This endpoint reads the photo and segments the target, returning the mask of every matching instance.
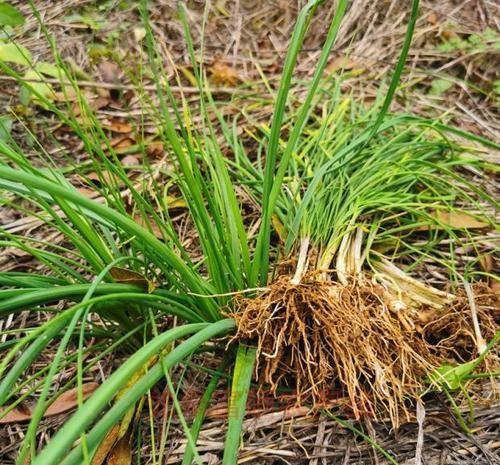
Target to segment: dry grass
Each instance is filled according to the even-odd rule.
[[[420,312],[418,319],[418,331],[431,346],[434,353],[438,354],[442,360],[452,360],[460,363],[468,361],[477,356],[477,339],[471,324],[471,312],[469,300],[465,292],[461,289],[456,299],[440,311],[430,310]],[[474,300],[478,318],[481,324],[482,337],[486,340],[491,340],[500,326],[500,296],[487,286],[483,284],[477,284],[474,288]],[[491,355],[486,361],[489,365],[488,370],[494,372],[499,367],[494,350]]]

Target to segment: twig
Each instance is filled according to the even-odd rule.
[[[415,465],[422,465],[422,454],[424,443],[424,430],[425,408],[423,402],[419,399],[417,402],[416,413],[416,417],[418,425],[418,431],[416,447],[415,454]]]
[[[76,80],[72,82],[68,81],[62,81],[56,78],[32,79],[27,79],[23,78],[21,82],[27,82],[53,84],[70,86],[75,83],[78,87],[85,87],[105,89],[116,90],[136,90],[138,86],[130,84],[129,85],[125,84],[102,82],[89,81],[85,80]],[[187,86],[170,86],[170,89],[175,92],[181,91],[185,93],[199,93],[200,91],[197,87]],[[245,91],[236,87],[215,87],[210,91],[214,92],[231,93],[245,93]],[[0,81],[5,81],[18,82],[19,80],[14,77],[8,76],[0,76]],[[141,88],[148,91],[152,91],[156,90],[156,85],[143,85]]]

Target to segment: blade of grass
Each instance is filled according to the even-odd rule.
[[[233,375],[231,393],[228,409],[228,423],[222,465],[236,465],[241,438],[241,433],[243,421],[246,409],[246,404],[249,392],[253,369],[256,357],[256,349],[240,344],[238,347]]]

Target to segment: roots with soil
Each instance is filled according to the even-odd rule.
[[[298,403],[310,402],[318,408],[336,397],[347,397],[355,418],[367,416],[380,420],[388,416],[394,426],[411,416],[408,406],[424,392],[426,375],[443,361],[440,352],[424,335],[430,330],[429,322],[423,330],[416,310],[402,304],[388,293],[387,288],[370,280],[359,277],[343,284],[319,278],[317,274],[306,275],[299,283],[289,276],[281,276],[256,298],[240,299],[232,316],[237,322],[238,332],[236,337],[250,341],[257,345],[259,353],[257,372],[261,383],[269,384],[274,392],[281,386],[294,386]],[[457,320],[447,309],[439,315],[446,321]]]

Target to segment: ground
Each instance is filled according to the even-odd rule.
[[[436,396],[426,404],[425,418],[404,425],[396,432],[383,424],[365,423],[363,427],[368,440],[334,420],[320,417],[286,399],[281,404],[254,399],[250,404],[244,426],[245,434],[240,463],[341,464],[386,463],[388,459],[376,447],[385,449],[400,463],[414,464],[420,450],[425,464],[500,463],[498,404],[488,384],[477,388],[483,400],[476,404],[471,436],[462,431],[444,396]],[[497,110],[500,97],[500,83],[498,51],[500,7],[494,1],[429,1],[422,1],[414,40],[403,78],[403,84],[393,107],[428,116],[445,115],[445,120],[473,133],[498,141],[500,126]],[[98,118],[116,135],[111,141],[133,165],[137,123],[143,118],[150,135],[150,150],[156,166],[163,164],[162,148],[154,144],[154,130],[142,113],[133,86],[134,62],[141,53],[143,33],[137,2],[125,0],[103,1],[34,1],[41,18],[61,54],[81,75],[80,85],[93,95]],[[220,98],[246,96],[244,105],[251,117],[241,126],[270,121],[270,95],[262,81],[261,72],[273,86],[279,74],[295,18],[303,1],[215,1],[208,3],[195,0],[187,3],[192,30],[198,51],[204,29],[203,61],[215,87],[219,88]],[[341,29],[327,73],[335,73],[342,69],[350,73],[344,89],[369,104],[386,81],[397,59],[404,35],[409,8],[408,1],[354,0]],[[197,91],[192,87],[189,59],[176,11],[176,1],[152,0],[150,4],[155,36],[165,57],[165,65],[173,76],[175,66],[181,77],[181,85],[175,88],[189,99]],[[56,158],[62,143],[80,163],[86,160],[82,145],[49,114],[30,104],[26,120]],[[220,384],[202,432],[199,449],[207,463],[216,464],[224,443],[226,388]],[[18,38],[38,61],[51,61],[51,52],[43,31],[26,1],[15,2],[29,19]],[[336,2],[326,1],[301,54],[297,76],[307,77],[318,54],[324,33]],[[45,237],[36,219],[17,218],[7,208],[0,213],[5,230],[57,241],[59,237]],[[0,464],[11,464],[15,455],[16,444],[23,435],[24,425],[13,423],[0,428]],[[175,420],[162,463],[179,463],[184,442],[179,424]],[[186,378],[183,384],[183,401],[187,410],[198,398],[206,376],[201,372]],[[19,105],[18,89],[7,77],[0,75],[0,98],[4,108]],[[22,253],[5,250],[0,258],[1,270],[25,269],[30,267]],[[164,395],[159,391],[152,396],[158,429],[171,407]],[[94,370],[97,383],[121,362],[107,358]],[[21,315],[14,320],[1,321],[1,330],[21,327],[26,323]],[[151,448],[136,451],[137,463],[151,463]],[[30,145],[19,126],[13,126],[20,144],[29,150]],[[426,282],[441,282],[437,270],[424,270]],[[46,421],[43,427],[48,431],[62,420],[62,415]],[[498,154],[491,151],[482,156],[492,161],[498,161]],[[144,434],[149,435],[149,417],[142,418]],[[465,417],[470,412],[464,398],[460,409]],[[240,111],[233,102],[224,110],[229,113]],[[86,189],[80,180],[74,179],[78,188]],[[61,167],[67,161],[61,156]]]

